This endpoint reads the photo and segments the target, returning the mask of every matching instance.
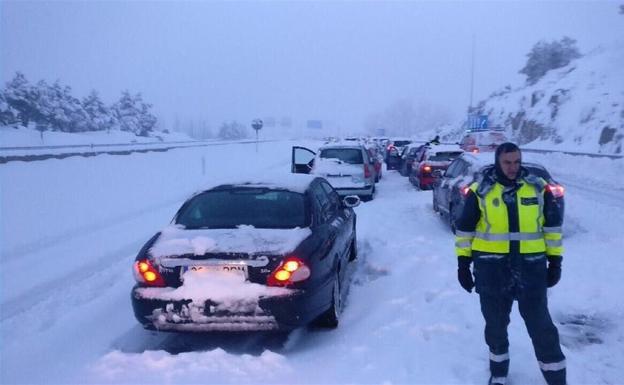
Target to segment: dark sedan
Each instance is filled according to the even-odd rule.
[[[492,167],[490,164],[493,159],[492,153],[471,153],[465,152],[453,161],[445,171],[440,170],[435,172],[436,178],[433,188],[433,209],[446,219],[452,231],[455,232],[455,221],[458,217],[463,209],[464,199],[468,193],[469,187],[478,177],[485,167]],[[562,186],[556,182],[548,172],[542,165],[535,163],[523,162],[522,166],[526,168],[531,173],[543,178],[548,183],[547,188],[552,191],[555,196],[563,197],[564,190]]]
[[[142,248],[136,258],[133,269],[137,283],[132,290],[131,296],[135,317],[145,328],[166,331],[196,332],[221,331],[289,330],[312,323],[327,327],[336,327],[356,260],[356,217],[352,208],[360,203],[357,196],[340,197],[325,179],[306,175],[290,175],[275,181],[244,182],[217,186],[195,194],[181,206],[169,227],[153,236]]]

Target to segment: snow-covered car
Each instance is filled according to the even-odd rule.
[[[486,129],[482,130],[467,130],[460,140],[459,144],[462,149],[467,152],[472,152],[474,153],[495,151],[496,147],[501,144],[508,141],[507,137],[504,130],[496,129]]]
[[[451,163],[446,171],[439,171],[435,172],[436,180],[433,186],[433,209],[446,219],[452,231],[455,232],[455,221],[459,216],[463,207],[465,197],[468,193],[469,187],[478,177],[485,167],[492,167],[494,155],[490,153],[473,153],[465,152]],[[547,188],[553,192],[557,197],[563,198],[564,188],[557,182],[553,178],[549,173],[544,166],[536,163],[522,162],[522,166],[526,168],[532,173],[542,178],[548,182]]]
[[[289,330],[312,323],[327,327],[336,327],[356,260],[356,217],[352,207],[359,205],[359,197],[352,196],[342,199],[325,179],[308,175],[288,175],[278,180],[249,181],[216,186],[195,194],[181,206],[170,225],[152,237],[138,253],[133,268],[136,283],[131,294],[135,317],[146,329],[183,332]]]
[[[385,160],[387,169],[390,170],[396,170],[400,168],[401,164],[402,156],[406,146],[412,143],[412,139],[404,138],[396,138],[389,141],[386,148]]]
[[[439,144],[441,145],[429,145],[424,148],[424,153],[422,159],[419,163],[414,162],[409,178],[410,181],[413,185],[422,190],[431,189],[435,181],[433,174],[434,170],[446,170],[452,161],[464,152],[458,145]]]
[[[364,146],[358,144],[338,143],[323,145],[316,152],[304,147],[296,146],[292,147],[292,155],[291,172],[296,173],[313,174],[327,179],[340,196],[357,195],[364,200],[373,200],[375,192],[375,177],[374,161]]]

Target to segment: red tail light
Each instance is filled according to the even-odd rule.
[[[479,148],[476,148],[476,147],[472,149],[471,152],[474,153],[479,153]]]
[[[559,198],[564,196],[564,187],[560,185],[556,184],[550,184],[546,185],[546,190],[552,193],[554,197]]]
[[[464,186],[459,189],[461,195],[465,198],[468,194],[470,190],[470,187],[468,186]]]
[[[368,164],[364,164],[364,177],[367,178],[371,177],[371,173],[369,167],[369,165]]]
[[[308,266],[301,260],[295,257],[289,257],[280,263],[280,264],[271,274],[267,279],[267,286],[287,286],[295,282],[303,281],[310,277],[311,272]]]
[[[143,260],[136,261],[134,265],[134,271],[135,279],[139,282],[144,283],[150,286],[161,287],[166,286],[163,278],[160,274],[154,267],[148,259],[141,259]]]
[[[427,165],[422,165],[421,168],[421,173],[430,173],[432,170],[431,166]]]

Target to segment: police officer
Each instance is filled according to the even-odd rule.
[[[546,291],[557,283],[561,276],[562,247],[563,195],[559,190],[550,188],[544,179],[529,173],[527,169],[521,166],[521,151],[515,144],[507,142],[497,147],[494,165],[484,169],[478,181],[471,185],[461,215],[456,222],[456,250],[458,257],[458,279],[462,287],[470,293],[476,285],[476,291],[480,296],[481,310],[485,320],[485,339],[490,351],[490,384],[505,384],[509,366],[509,360],[507,328],[513,301],[517,300],[520,313],[523,318],[532,341],[538,362],[546,382],[550,385],[564,385],[566,381],[566,361],[560,347],[558,332],[551,319],[548,309]],[[472,273],[470,267],[474,260],[474,268]]]

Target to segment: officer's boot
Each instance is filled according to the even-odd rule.
[[[507,351],[502,353],[498,352],[497,353],[490,351],[490,368],[491,376],[489,380],[488,385],[505,385],[509,368],[509,355]]]
[[[548,385],[566,385],[566,369],[565,368],[558,370],[542,370],[542,373]]]

